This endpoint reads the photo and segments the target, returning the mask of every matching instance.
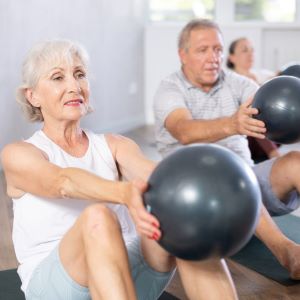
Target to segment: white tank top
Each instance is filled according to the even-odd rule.
[[[13,223],[13,239],[16,255],[20,264],[18,270],[22,283],[22,290],[25,292],[32,273],[37,266],[58,244],[62,238],[74,223],[84,208],[95,202],[77,199],[49,199],[26,193],[21,198],[13,199],[14,220]],[[50,162],[63,168],[68,167],[75,167],[87,170],[103,178],[110,180],[118,180],[118,173],[115,162],[105,138],[104,135],[97,135],[89,131],[85,131],[89,140],[89,144],[88,149],[84,156],[79,158],[71,156],[51,140],[41,130],[25,141],[32,144],[47,154]],[[135,227],[130,217],[126,206],[117,204],[107,204],[117,215],[120,222],[125,243],[128,244],[136,235]]]

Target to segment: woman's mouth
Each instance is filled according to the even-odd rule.
[[[83,104],[83,100],[81,99],[74,99],[70,100],[64,103],[64,105],[69,106],[78,106],[82,104]]]

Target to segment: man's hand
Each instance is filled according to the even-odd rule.
[[[252,118],[252,115],[258,114],[258,110],[256,108],[252,108],[251,106],[253,99],[254,98],[250,98],[242,104],[240,106],[237,112],[233,114],[231,118],[232,126],[233,131],[237,134],[251,136],[257,138],[264,139],[266,130],[264,122]]]

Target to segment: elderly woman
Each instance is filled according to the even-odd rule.
[[[145,158],[136,144],[127,138],[110,134],[96,134],[80,127],[80,119],[89,112],[89,84],[87,76],[87,55],[83,48],[73,42],[64,40],[53,40],[36,45],[29,53],[23,67],[23,84],[19,87],[18,100],[31,121],[42,121],[42,129],[37,131],[27,140],[5,146],[1,156],[7,181],[7,193],[13,198],[14,212],[13,240],[17,257],[20,263],[18,270],[27,299],[59,300],[104,299],[157,299],[170,279],[177,264],[186,292],[190,299],[236,299],[236,294],[228,270],[223,260],[212,260],[201,262],[189,262],[174,258],[161,248],[156,242],[160,237],[159,221],[144,209],[141,195],[145,191],[147,180],[156,164]],[[119,181],[120,175],[129,181]]]

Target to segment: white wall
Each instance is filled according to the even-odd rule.
[[[144,27],[147,16],[147,0],[29,0],[25,1],[13,0],[0,0],[0,97],[1,101],[0,116],[0,150],[6,144],[13,141],[28,137],[39,125],[29,123],[25,121],[15,101],[15,89],[20,81],[21,63],[28,49],[36,42],[42,39],[59,37],[77,40],[86,47],[91,57],[91,75],[92,103],[96,111],[85,119],[83,125],[97,131],[110,131],[121,132],[145,123],[145,117],[148,124],[153,123],[152,101],[154,93],[161,79],[179,68],[179,61],[177,57],[177,36],[184,24],[148,24]],[[271,26],[247,24],[239,25],[232,24],[230,12],[231,0],[218,0],[216,4],[221,7],[217,16],[224,34],[226,48],[232,39],[242,36],[247,36],[252,39],[256,52],[256,66],[268,68],[275,70],[282,65],[290,61],[300,60],[300,44],[298,43],[300,35],[300,26]]]
[[[145,53],[144,60],[144,78],[145,80],[144,93],[146,122],[150,124],[154,123],[153,111],[152,110],[153,96],[161,80],[169,74],[177,70],[180,66],[177,54],[177,37],[181,27],[180,25],[164,24],[152,24],[145,27],[145,44],[144,49]]]
[[[146,11],[146,2],[142,0],[42,0],[0,0],[0,97],[1,101],[0,112],[0,150],[7,143],[27,137],[39,126],[30,124],[24,119],[15,101],[15,89],[20,82],[21,63],[28,49],[36,42],[44,39],[61,37],[78,41],[86,47],[90,55],[91,61],[91,77],[92,103],[96,111],[84,120],[83,125],[97,131],[123,131],[144,123],[143,82],[143,30]]]
[[[287,28],[269,28],[265,29],[262,33],[262,48],[261,55],[263,60],[263,64],[269,68],[276,70],[280,69],[284,65],[290,62],[295,61],[300,61],[300,45],[299,41],[300,37],[300,25],[299,27]]]
[[[285,64],[291,61],[300,61],[300,45],[299,41],[300,35],[300,25],[296,26],[287,26],[252,24],[235,24],[225,23],[220,26],[224,36],[225,50],[224,57],[226,60],[227,54],[227,49],[231,41],[239,37],[245,36],[251,39],[254,45],[256,58],[255,67],[260,68],[264,68],[276,71]],[[145,85],[144,91],[146,123],[149,124],[154,124],[153,109],[153,96],[161,80],[166,76],[177,70],[180,66],[177,51],[177,40],[179,32],[186,23],[180,24],[148,24],[145,28],[145,67],[144,71]]]

